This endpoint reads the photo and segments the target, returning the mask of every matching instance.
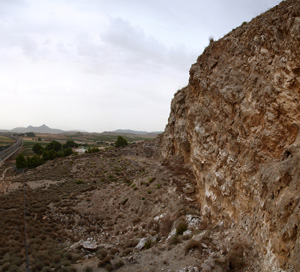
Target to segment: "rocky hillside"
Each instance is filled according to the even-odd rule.
[[[243,24],[220,40],[211,43],[190,69],[190,77],[188,86],[177,92],[172,102],[169,121],[161,141],[161,157],[165,160],[175,156],[184,158],[185,163],[190,166],[197,180],[198,198],[202,216],[215,227],[233,230],[245,237],[247,243],[257,255],[255,259],[259,266],[259,271],[300,271],[300,240],[299,236],[300,216],[300,139],[299,135],[300,105],[300,0],[287,0],[248,23]]]

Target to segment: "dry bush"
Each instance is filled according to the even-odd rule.
[[[112,264],[109,262],[111,262],[111,258],[109,255],[107,256],[102,260],[98,262],[98,267],[104,267],[108,264]]]
[[[160,225],[160,231],[162,236],[168,236],[168,235],[170,232],[172,228],[173,222],[173,220],[172,222],[169,216],[165,216],[167,217],[162,218],[160,222],[161,222]]]
[[[127,248],[122,251],[120,256],[125,256],[129,255],[132,251],[130,248]]]
[[[110,254],[113,255],[114,255],[120,252],[120,250],[116,248],[111,248],[110,250]]]
[[[136,246],[139,242],[139,240],[137,239],[134,239],[127,241],[124,246],[125,250],[127,248],[132,248]]]
[[[180,243],[181,243],[181,239],[177,236],[179,235],[176,235],[172,237],[169,239],[169,245],[176,245]]]
[[[191,240],[187,242],[187,245],[186,243],[184,250],[185,248],[185,254],[188,254],[190,250],[192,250],[196,249],[200,251],[202,250],[201,241]]]
[[[109,263],[105,265],[106,272],[107,271],[113,271],[113,266]]]

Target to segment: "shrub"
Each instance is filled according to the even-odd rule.
[[[32,149],[34,152],[35,153],[39,155],[43,155],[42,154],[44,150],[44,149],[41,144],[37,143],[35,143],[32,148]]]
[[[44,162],[44,160],[37,155],[35,155],[31,157],[27,157],[27,167],[30,168],[34,168],[38,166],[43,164]]]
[[[16,166],[18,169],[25,168],[27,167],[27,163],[25,158],[23,154],[19,154],[16,158]]]
[[[176,231],[176,235],[181,235],[187,230],[188,226],[186,222],[185,221],[181,221],[177,224]]]
[[[190,250],[195,249],[201,250],[202,249],[201,242],[202,241],[191,240],[189,241],[188,242],[185,247],[185,254],[187,254]]]
[[[119,249],[115,248],[111,248],[110,250],[110,254],[113,255],[114,255],[120,252]]]
[[[16,265],[11,265],[8,271],[11,272],[22,272],[22,270]]]
[[[117,179],[114,175],[109,175],[108,178],[109,180],[114,182],[118,180]]]
[[[118,269],[124,265],[124,262],[121,260],[119,260],[119,261],[115,263],[114,267],[116,268],[114,269]]]
[[[147,193],[150,194],[153,192],[150,190],[148,190]]]
[[[163,186],[160,184],[161,183],[157,184],[157,189],[159,189]]]
[[[111,264],[109,263],[105,265],[105,269],[108,271],[113,271],[113,268]]]
[[[72,260],[72,253],[70,252],[65,252],[63,255],[63,257],[67,259],[68,260]]]
[[[151,240],[150,240],[146,242],[144,246],[145,249],[149,249],[150,248],[152,244]]]
[[[122,205],[125,205],[127,203],[128,199],[127,197],[126,200],[125,198],[122,202]]]
[[[134,240],[130,240],[125,243],[124,248],[132,248],[136,246],[139,242],[137,239],[132,239]]]
[[[171,237],[169,241],[170,246],[171,245],[175,245],[180,243],[181,241],[177,235],[176,235],[172,237]]]
[[[154,177],[152,177],[148,179],[148,181],[150,184],[157,178]]]
[[[78,184],[83,184],[85,182],[82,180],[76,180],[75,183]]]
[[[127,145],[128,145],[128,144],[127,140],[123,137],[122,136],[118,136],[117,141],[115,143],[115,147],[123,147]]]
[[[56,152],[61,150],[62,149],[62,145],[58,142],[57,141],[53,141],[49,143],[45,148],[45,150],[49,151],[52,150],[56,151]]]
[[[9,262],[7,262],[3,264],[2,267],[2,271],[8,271],[8,270],[11,265],[11,263]]]
[[[110,256],[106,256],[105,258],[98,263],[98,267],[104,267],[108,264],[110,264],[111,258]]]
[[[100,151],[99,148],[95,147],[89,147],[87,151],[84,152],[88,154],[96,153]]]

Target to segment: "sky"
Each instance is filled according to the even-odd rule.
[[[16,127],[38,126],[45,124],[50,127],[66,130],[78,129],[93,132],[111,131],[118,129],[128,129],[148,131],[163,131],[168,121],[171,101],[176,91],[188,85],[190,67],[209,43],[210,38],[219,39],[234,28],[266,11],[281,1],[274,0],[109,0],[0,0],[0,129],[12,129]]]

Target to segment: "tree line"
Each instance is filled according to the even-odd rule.
[[[33,145],[32,150],[36,154],[32,156],[28,156],[26,160],[23,154],[19,154],[16,158],[16,167],[20,169],[21,168],[34,168],[42,164],[46,161],[48,160],[52,160],[58,157],[66,157],[72,154],[73,153],[72,148],[74,147],[78,147],[79,145],[73,141],[72,140],[68,140],[65,144],[62,144],[57,141],[53,141],[48,144],[44,148],[41,144],[37,143]]]
[[[74,153],[71,148],[80,146],[72,140],[67,140],[65,144],[62,144],[55,140],[52,141],[44,147],[40,143],[35,143],[32,148],[35,155],[26,157],[21,153],[16,158],[16,166],[18,169],[25,168],[34,168],[40,165],[49,160],[52,160],[59,157],[66,157]],[[128,144],[127,140],[123,136],[118,136],[118,137],[115,143],[115,147],[123,147]],[[99,149],[95,147],[93,148],[90,147],[85,153],[92,153],[99,152]]]

